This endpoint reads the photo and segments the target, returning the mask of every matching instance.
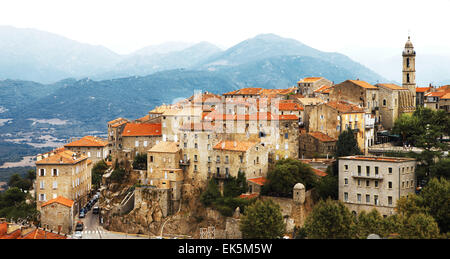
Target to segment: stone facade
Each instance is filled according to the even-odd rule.
[[[339,157],[339,200],[345,203],[349,210],[358,214],[364,209],[367,213],[374,208],[378,210],[382,216],[388,216],[394,214],[397,201],[400,197],[406,196],[414,193],[416,184],[416,175],[415,171],[416,165],[416,160],[409,158],[381,157],[359,156]]]
[[[76,211],[87,202],[87,196],[91,190],[92,178],[91,180],[92,161],[88,160],[86,156],[77,156],[77,154],[67,150],[62,149],[38,156],[36,164],[36,187],[37,209],[40,210],[42,204],[59,196],[75,201],[75,209]]]
[[[62,197],[58,197],[45,203],[41,208],[41,212],[40,216],[41,220],[41,225],[47,229],[53,230],[54,232],[61,233],[70,234],[72,230],[74,223],[74,212],[73,201]]]
[[[96,137],[90,136],[86,136],[80,139],[72,139],[70,143],[64,145],[65,149],[75,152],[79,155],[87,156],[94,164],[102,160],[107,158],[109,154],[109,148],[108,143],[106,140]]]
[[[375,86],[379,87],[380,113],[381,119],[381,123],[384,129],[390,130],[392,129],[396,119],[403,113],[412,113],[415,108],[415,100],[413,96],[409,90],[405,88],[398,86],[394,84],[378,84]]]
[[[314,97],[314,92],[323,86],[332,86],[333,82],[325,78],[321,77],[307,77],[297,82],[298,88],[298,92],[306,97]]]
[[[325,157],[329,156],[330,157],[334,155],[337,139],[332,138],[325,134],[320,132],[307,132],[301,134],[299,139],[300,143],[300,147],[299,152],[301,158]]]
[[[413,45],[410,40],[410,38],[408,35],[408,40],[405,44],[405,46],[402,54],[403,58],[402,81],[402,86],[407,89],[409,90],[413,97],[413,100],[416,100],[416,89],[415,76],[416,78],[415,61],[416,53],[414,49]],[[415,104],[414,102],[414,106],[415,108]]]

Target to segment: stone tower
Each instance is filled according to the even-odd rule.
[[[297,204],[304,204],[306,196],[305,193],[305,187],[303,184],[299,183],[298,183],[294,186],[293,191],[293,201]]]
[[[402,54],[403,58],[402,82],[402,87],[409,89],[411,93],[413,96],[413,103],[415,107],[416,99],[416,93],[415,72],[416,72],[415,67],[415,61],[416,53],[414,49],[413,45],[410,40],[410,36],[408,36],[408,40],[405,44],[405,47]]]

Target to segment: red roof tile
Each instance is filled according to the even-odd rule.
[[[430,90],[430,87],[417,87],[416,90],[416,92],[425,92]]]
[[[251,194],[242,194],[238,197],[241,198],[246,199],[250,199],[255,198],[259,196],[259,193],[253,193]]]
[[[360,80],[347,80],[361,87],[368,89],[378,89],[378,88],[364,81]]]
[[[258,144],[258,142],[242,141],[222,141],[215,145],[213,149],[218,150],[237,151],[241,152],[245,152],[257,144]]]
[[[322,177],[327,175],[327,173],[323,171],[318,169],[312,168],[313,172],[318,176]]]
[[[161,130],[161,124],[159,123],[127,123],[123,131],[122,136],[160,136],[162,135]]]
[[[58,203],[65,206],[70,207],[72,207],[74,203],[74,201],[61,196],[56,197],[58,198],[52,199],[44,203],[41,207],[43,207],[53,203]]]
[[[267,181],[268,180],[264,177],[260,177],[258,178],[254,178],[246,180],[248,181],[261,186],[265,184]]]
[[[63,146],[67,147],[103,147],[108,145],[108,142],[105,141],[99,138],[91,136],[86,136],[78,140],[72,142]]]
[[[317,139],[322,142],[333,142],[337,141],[337,140],[321,132],[309,132],[308,134],[313,137]]]
[[[331,101],[327,103],[325,103],[325,104],[341,112],[346,113],[360,113],[364,112],[364,109],[361,108],[356,105],[351,104],[346,102],[340,101]]]

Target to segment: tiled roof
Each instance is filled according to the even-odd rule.
[[[430,90],[430,87],[417,87],[416,90],[416,92],[425,92]]]
[[[319,104],[325,102],[322,99],[318,98],[298,98],[298,101],[302,103],[302,105],[312,105]]]
[[[409,90],[405,88],[397,85],[396,84],[388,83],[381,83],[383,84],[378,84],[376,85],[391,89],[392,90]]]
[[[242,194],[238,197],[241,198],[246,199],[250,199],[255,198],[259,196],[259,193],[252,193],[250,194]]]
[[[323,78],[324,77],[308,77],[304,78],[301,80],[297,82],[299,83],[305,83],[314,82],[319,80]]]
[[[240,89],[226,93],[222,94],[225,95],[259,95],[261,92],[262,88],[244,88]]]
[[[440,97],[445,95],[447,93],[445,92],[441,91],[443,92],[431,92],[424,95],[427,97]]]
[[[78,155],[74,152],[67,150],[66,151],[63,147],[58,149],[53,150],[55,151],[49,152],[48,151],[49,156],[38,161],[36,161],[36,165],[43,164],[75,164],[86,159],[87,159],[87,157],[82,155]],[[55,154],[53,153],[52,152],[55,152]]]
[[[447,93],[440,98],[441,99],[450,99],[450,92]]]
[[[55,233],[50,232],[39,229],[34,229],[36,230],[32,231],[24,236],[17,239],[67,239],[67,237],[66,236]]]
[[[313,137],[317,139],[322,142],[333,142],[337,141],[337,140],[321,132],[309,132],[308,134]]]
[[[214,147],[215,150],[223,150],[234,151],[245,152],[257,144],[258,144],[258,142],[242,141],[222,141],[217,144]]]
[[[64,145],[66,147],[103,147],[108,145],[108,142],[105,141],[99,138],[92,136],[86,136],[80,139]]]
[[[446,86],[442,86],[437,89],[437,91],[439,91],[450,92],[450,85],[444,85]]]
[[[109,126],[113,128],[119,127],[120,126],[128,122],[128,120],[123,118],[118,118],[109,122],[108,123]]]
[[[122,136],[160,136],[162,135],[161,130],[161,123],[127,123],[123,131]]]
[[[314,92],[319,93],[320,93],[326,90],[331,88],[331,86],[324,85],[322,86],[314,91]]]
[[[149,120],[150,119],[150,115],[149,114],[145,116],[137,119],[135,120],[139,122],[144,122]]]
[[[43,207],[53,203],[58,203],[65,206],[69,207],[69,208],[73,206],[74,202],[74,201],[61,196],[56,197],[58,198],[52,199],[44,203],[41,207]]]
[[[361,108],[356,105],[351,104],[346,102],[340,101],[331,101],[325,104],[341,112],[346,113],[360,113],[364,112],[364,109]]]
[[[318,169],[312,168],[313,172],[318,176],[322,177],[327,175],[327,173],[323,171]]]
[[[177,142],[167,141],[158,141],[160,142],[156,144],[147,152],[153,152],[170,153],[175,153],[179,151],[180,149]]]
[[[264,177],[257,177],[259,178],[254,178],[246,180],[248,181],[261,186],[265,184],[267,181],[268,180]]]
[[[360,80],[347,80],[361,87],[368,89],[378,89],[378,88],[364,81]]]
[[[297,103],[291,102],[280,102],[279,105],[278,109],[281,111],[296,111],[301,110],[301,106]]]

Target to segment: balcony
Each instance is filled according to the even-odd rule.
[[[182,166],[189,166],[190,164],[189,158],[188,160],[180,160],[179,165]]]
[[[223,173],[217,173],[213,174],[214,178],[219,179],[227,179],[229,178],[229,174]]]
[[[383,175],[381,174],[372,174],[368,176],[363,174],[359,175],[359,174],[352,172],[351,175],[354,178],[368,179],[381,180],[383,179]]]

